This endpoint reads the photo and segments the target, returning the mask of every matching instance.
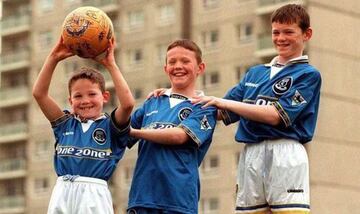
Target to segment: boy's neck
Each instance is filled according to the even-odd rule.
[[[198,90],[188,90],[190,91],[182,90],[177,90],[173,88],[171,88],[166,92],[168,95],[173,94],[179,94],[184,96],[188,98],[192,98],[200,95],[203,95],[203,92]]]
[[[300,54],[300,55],[292,57],[293,58],[284,58],[280,56],[277,56],[276,58],[276,62],[280,64],[283,64],[284,65],[288,63],[288,62],[293,60],[304,56],[305,55]]]

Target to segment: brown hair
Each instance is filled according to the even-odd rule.
[[[98,84],[101,91],[104,92],[105,92],[105,81],[104,77],[102,73],[94,69],[87,67],[83,67],[73,73],[70,78],[68,82],[68,90],[70,95],[71,93],[71,88],[74,82],[80,79],[87,79],[94,83]]]
[[[194,52],[195,54],[196,59],[198,64],[202,62],[202,52],[198,45],[194,42],[192,40],[186,39],[178,39],[180,40],[176,40],[169,45],[167,49],[167,52],[172,49],[176,47],[182,47],[186,49]]]
[[[271,23],[277,22],[279,23],[286,24],[290,24],[297,23],[298,25],[302,30],[304,33],[310,26],[310,19],[309,15],[303,6],[296,4],[287,4],[275,10],[271,16]]]

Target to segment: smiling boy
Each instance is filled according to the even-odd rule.
[[[110,116],[103,113],[103,105],[109,101],[110,95],[105,89],[105,81],[103,76],[100,72],[90,68],[83,68],[73,73],[68,83],[69,98],[68,99],[71,106],[71,112],[62,110],[49,93],[49,88],[55,68],[59,62],[73,55],[60,38],[56,45],[46,59],[33,87],[33,95],[46,118],[51,122],[56,141],[55,146],[56,150],[54,156],[54,167],[58,177],[57,181],[52,193],[48,209],[48,214],[76,214],[80,213],[93,214],[103,213],[112,214],[113,210],[111,195],[107,183],[115,169],[118,162],[124,154],[128,139],[130,115],[135,102],[130,90],[115,61],[114,55],[115,41],[111,41],[105,57],[96,60],[108,70],[112,77],[117,97],[120,103]]]
[[[306,214],[310,212],[309,173],[308,157],[303,144],[312,140],[316,124],[320,97],[321,77],[319,71],[308,63],[308,56],[303,55],[305,44],[312,37],[312,32],[309,15],[301,5],[289,4],[276,10],[271,16],[272,40],[278,54],[270,63],[251,67],[238,85],[229,90],[223,99],[215,97],[197,97],[192,103],[203,103],[205,107],[213,105],[220,109],[219,116],[226,125],[231,123],[240,122],[234,139],[241,143],[245,143],[245,147],[240,156],[237,186],[236,213],[249,213],[264,214],[270,211],[274,214]]]
[[[205,65],[202,60],[200,48],[192,41],[184,39],[175,41],[168,46],[164,70],[171,83],[171,88],[158,98],[151,98],[145,101],[143,105],[133,113],[131,123],[132,128],[130,134],[135,138],[133,143],[138,142],[138,156],[129,195],[128,214],[198,214],[198,202],[200,195],[200,182],[198,169],[210,145],[216,122],[216,108],[210,107],[202,109],[200,104],[194,106],[189,100],[199,94],[195,87],[197,77],[205,72]]]

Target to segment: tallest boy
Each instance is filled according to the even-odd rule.
[[[205,107],[211,105],[218,107],[225,125],[239,121],[239,126],[235,137],[237,141],[246,144],[240,156],[238,178],[238,188],[236,204],[236,213],[247,213],[266,214],[270,209],[273,214],[305,214],[310,212],[309,185],[309,167],[307,154],[303,145],[311,140],[313,136],[317,119],[320,95],[321,79],[320,72],[308,63],[308,56],[303,55],[305,43],[312,37],[312,32],[309,15],[301,5],[289,4],[278,9],[271,15],[272,40],[278,54],[269,64],[255,66],[249,69],[242,81],[228,92],[224,99],[213,97],[199,97],[194,103],[203,102]]]

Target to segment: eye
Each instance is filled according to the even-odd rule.
[[[73,95],[73,98],[78,99],[82,97],[80,94],[77,94]]]

